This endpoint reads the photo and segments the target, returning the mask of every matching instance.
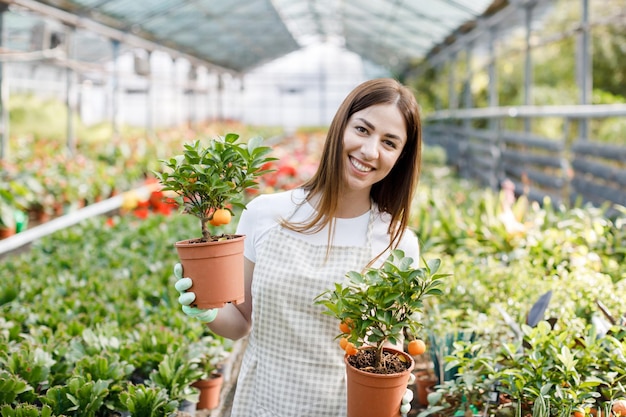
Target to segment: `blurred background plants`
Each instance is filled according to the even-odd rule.
[[[626,354],[623,295],[626,291],[626,211],[623,207],[557,206],[547,200],[539,203],[479,187],[457,177],[452,169],[444,165],[445,154],[440,148],[424,148],[424,170],[409,223],[421,242],[423,256],[440,258],[449,276],[441,296],[426,303],[423,320],[430,350],[446,374],[438,387],[441,401],[423,412],[445,416],[466,410],[492,413],[526,412],[540,406],[552,416],[564,410],[584,410],[587,414],[625,396]],[[176,256],[170,245],[177,238],[183,239],[195,222],[188,216],[168,216],[157,210],[146,210],[140,215],[124,208],[112,216],[91,219],[34,243],[28,250],[0,258],[0,273],[5,278],[0,289],[0,409],[24,410],[37,403],[43,416],[45,404],[54,416],[64,406],[66,416],[75,412],[76,403],[45,403],[48,393],[73,393],[74,380],[91,388],[76,392],[98,415],[147,403],[162,410],[193,396],[186,383],[200,371],[205,376],[224,361],[232,345],[181,318],[171,285],[171,268]],[[144,183],[149,168],[172,147],[195,136],[185,129],[159,132],[159,149],[140,135],[124,143],[79,140],[79,152],[74,159],[59,154],[48,161],[35,159],[38,150],[62,149],[59,140],[44,140],[35,148],[28,137],[13,141],[15,160],[2,171],[3,181],[0,204],[26,209],[39,193],[45,201],[62,200],[68,210]],[[275,146],[279,160],[273,162],[274,174],[261,179],[261,192],[273,192],[298,186],[314,169],[324,135],[319,128],[287,135],[275,130],[217,124],[204,127],[207,132],[238,131],[244,136],[262,134]],[[540,297],[551,291],[551,297],[535,324],[526,324],[529,312]],[[198,343],[216,342],[217,352],[197,351]],[[171,361],[173,353],[179,349],[188,360]],[[558,374],[567,385],[557,384]]]

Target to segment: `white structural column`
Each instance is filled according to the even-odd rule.
[[[9,130],[7,101],[8,95],[8,85],[5,78],[6,78],[5,63],[0,60],[0,161],[7,158],[8,154]],[[0,4],[0,48],[3,47],[4,33],[4,14],[8,8],[8,4]]]
[[[75,153],[77,146],[74,119],[77,109],[77,88],[76,72],[70,63],[75,59],[76,52],[75,37],[76,28],[73,26],[66,26],[65,31],[65,44],[60,46],[65,48],[67,58],[66,73],[66,92],[65,97],[67,113],[67,129],[66,136],[67,143],[66,145],[68,150],[71,154]]]
[[[578,33],[577,56],[576,66],[577,80],[580,92],[580,104],[586,105],[591,104],[591,99],[593,86],[591,50],[591,28],[589,18],[589,0],[581,0],[582,13],[581,14],[581,29]],[[579,137],[585,139],[589,136],[588,118],[582,118],[579,124]]]

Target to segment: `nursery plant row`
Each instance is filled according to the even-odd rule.
[[[555,206],[547,199],[541,202],[530,202],[523,196],[515,196],[477,188],[446,173],[446,168],[430,167],[430,173],[422,182],[415,203],[413,225],[420,238],[425,256],[438,256],[452,276],[443,292],[429,307],[424,331],[429,345],[430,375],[437,380],[426,407],[419,415],[453,416],[460,413],[507,416],[559,416],[606,415],[621,415],[626,397],[626,309],[623,298],[626,293],[626,212],[625,207]]]
[[[133,188],[144,181],[155,170],[161,169],[159,160],[167,157],[184,143],[197,138],[209,138],[222,133],[228,129],[236,130],[245,138],[260,134],[280,138],[283,131],[264,127],[253,128],[234,123],[212,123],[193,131],[185,129],[163,130],[149,136],[130,131],[115,139],[111,139],[111,134],[94,133],[89,137],[79,141],[75,149],[68,149],[62,139],[44,138],[27,135],[9,139],[9,158],[0,159],[0,239],[69,212]],[[293,163],[296,158],[304,159],[305,155],[300,153],[284,163]],[[280,175],[291,172],[294,177],[296,173],[284,167]]]
[[[130,214],[109,218],[95,218],[36,242],[28,252],[3,259],[0,265],[3,277],[8,277],[0,292],[0,303],[2,307],[0,353],[0,408],[2,415],[14,415],[9,410],[49,409],[50,415],[83,416],[107,416],[134,408],[136,416],[169,415],[186,401],[197,402],[198,391],[190,385],[208,374],[226,357],[230,344],[208,332],[206,327],[189,320],[179,311],[173,284],[172,268],[176,260],[170,239],[190,227],[185,218],[156,214],[143,218]]]
[[[457,178],[443,163],[445,156],[437,149],[427,149],[424,173],[414,205],[411,227],[420,239],[424,259],[441,258],[442,272],[451,274],[442,288],[445,294],[428,303],[420,336],[427,343],[427,351],[418,361],[437,381],[422,415],[452,416],[457,414],[560,416],[616,411],[626,395],[626,332],[623,296],[626,292],[626,210],[622,207],[563,207],[482,189]],[[132,416],[169,416],[186,403],[198,400],[193,382],[214,371],[229,353],[231,342],[211,334],[205,326],[185,320],[176,301],[172,270],[177,258],[172,244],[198,226],[190,216],[168,215],[138,203],[109,218],[95,218],[36,242],[27,252],[0,259],[0,270],[5,282],[0,288],[0,415],[109,416],[133,410]],[[309,152],[277,149],[276,173],[262,180],[261,192],[270,192],[294,186],[314,168]]]

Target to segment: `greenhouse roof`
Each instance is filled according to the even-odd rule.
[[[393,71],[406,67],[409,63],[419,61],[438,46],[449,42],[454,35],[472,27],[477,19],[508,2],[501,0],[280,0],[4,0],[0,1],[18,8],[22,7],[62,21],[67,25],[122,41],[127,45],[144,48],[148,50],[163,47],[205,63],[233,72],[242,73],[308,45],[333,40],[367,60]]]

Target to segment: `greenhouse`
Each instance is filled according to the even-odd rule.
[[[0,416],[151,417],[356,416],[626,417],[626,86],[626,0],[0,0]],[[220,254],[199,254],[205,247]]]

